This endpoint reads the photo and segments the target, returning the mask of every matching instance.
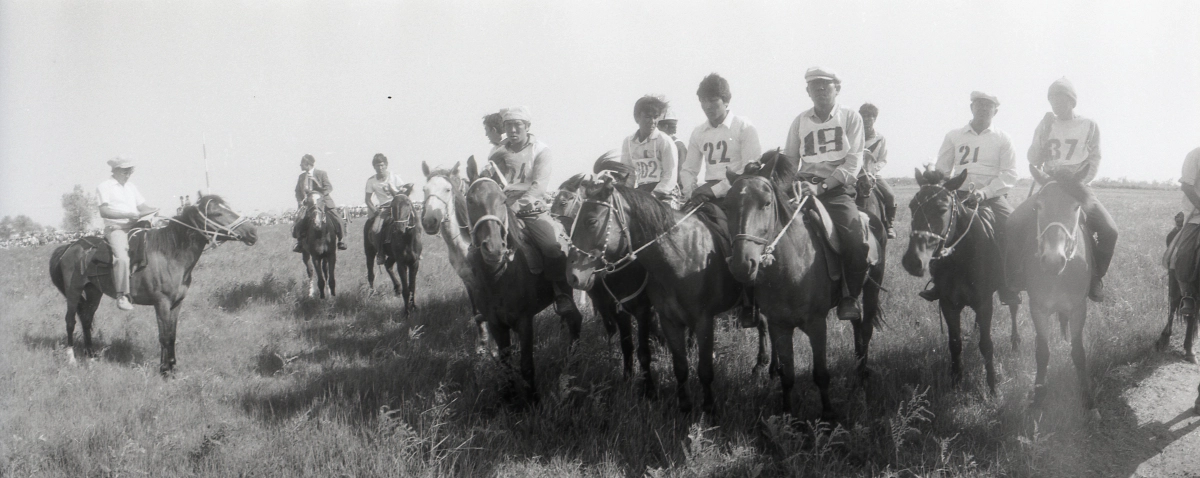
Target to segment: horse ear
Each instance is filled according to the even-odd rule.
[[[1077,183],[1082,184],[1085,178],[1087,177],[1091,170],[1093,165],[1092,163],[1087,163],[1086,165],[1073,175],[1073,182]]]
[[[450,170],[450,174],[453,176],[458,176],[461,162],[456,162]]]
[[[1050,180],[1049,176],[1034,165],[1030,163],[1029,168],[1030,172],[1034,180],[1039,184],[1044,184]]]
[[[430,177],[430,170],[426,162],[422,160],[421,166],[423,174],[427,179]]]
[[[473,155],[467,159],[467,178],[469,182],[473,182],[479,177],[478,166]]]
[[[765,158],[765,160],[761,161],[762,165],[761,171],[766,171],[768,175],[772,172],[775,171],[781,154],[778,148],[768,153],[769,157]]]
[[[958,190],[964,183],[967,177],[968,170],[961,171],[961,173],[945,183],[943,187],[948,190]]]
[[[922,186],[926,184],[924,178],[922,171],[918,168],[914,168],[915,175],[915,179],[918,186]]]

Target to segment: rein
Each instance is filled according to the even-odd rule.
[[[503,251],[502,258],[510,258],[515,255],[515,251],[510,251],[508,244],[508,237],[510,230],[508,220],[508,214],[504,214],[503,218],[492,214],[486,214],[475,221],[470,227],[469,231],[472,241],[472,247],[474,247],[475,235],[477,230],[480,225],[486,222],[495,222],[500,226],[501,244]],[[500,187],[499,183],[492,179],[487,177],[478,177],[468,188],[467,193],[477,185],[484,181],[492,183]]]
[[[664,238],[668,234],[674,231],[676,227],[699,210],[700,205],[688,212],[674,225],[645,244],[633,249],[633,242],[627,228],[622,220],[620,210],[613,204],[621,200],[619,193],[613,188],[611,195],[613,199],[612,203],[585,198],[584,202],[599,205],[607,208],[609,212],[606,217],[605,238],[600,254],[594,254],[583,250],[570,243],[569,247],[588,257],[592,261],[600,261],[604,267],[593,268],[593,272],[615,273],[623,269],[636,260],[639,253]],[[607,250],[607,238],[611,225],[611,220],[614,216],[621,229],[627,245],[632,250],[615,261],[609,262],[605,257]],[[578,214],[572,224],[569,237],[573,237],[578,220]]]
[[[230,240],[240,240],[239,236],[234,230],[249,220],[246,217],[239,215],[224,205],[219,206],[237,216],[236,220],[228,226],[223,225],[210,219],[206,213],[212,201],[205,202],[204,211],[197,207],[197,213],[204,221],[203,228],[198,228],[192,225],[176,219],[172,217],[167,219],[189,229],[202,233],[207,239],[207,248],[215,248],[219,243],[219,239]],[[213,230],[209,230],[209,226],[213,226]]]
[[[788,229],[795,221],[804,205],[808,200],[810,196],[804,195],[797,205],[796,209],[776,235],[773,240],[769,241],[763,238],[749,234],[742,233],[734,236],[734,241],[743,240],[766,245],[760,258],[760,261],[764,267],[773,263],[775,259],[773,253],[776,247]],[[749,176],[750,179],[755,179],[763,182],[773,191],[774,187],[769,180],[760,176]],[[771,215],[773,223],[775,220],[773,215]]]
[[[946,247],[945,243],[950,240],[950,236],[953,234],[962,203],[954,192],[942,188],[942,192],[947,193],[951,200],[951,213],[945,229],[941,236],[928,230],[917,230],[912,232],[911,236],[926,237],[932,237],[938,239],[938,246],[933,255],[933,259],[945,259],[955,252],[957,245],[966,237],[977,217],[980,204],[976,203],[975,207],[971,209],[971,215],[966,227],[950,245]],[[939,197],[935,195],[921,202],[915,209],[920,211],[927,202]],[[927,213],[925,214],[926,226],[930,226]]]

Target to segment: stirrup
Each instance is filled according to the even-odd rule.
[[[1193,316],[1197,313],[1196,304],[1196,299],[1193,297],[1182,297],[1180,301],[1180,305],[1178,311],[1181,316]]]

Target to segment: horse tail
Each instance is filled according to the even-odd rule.
[[[54,285],[61,293],[65,294],[65,281],[63,272],[61,266],[61,261],[66,252],[71,246],[70,244],[61,246],[55,249],[52,254],[49,263],[49,269],[51,280]]]

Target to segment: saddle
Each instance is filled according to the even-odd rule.
[[[83,262],[83,269],[86,277],[110,276],[114,262],[114,257],[112,249],[108,242],[100,236],[82,237],[74,244],[84,249]],[[144,269],[147,264],[145,251],[146,243],[146,232],[150,229],[141,227],[142,223],[129,232],[129,252],[131,273]]]
[[[843,249],[842,240],[836,232],[835,225],[831,217],[820,201],[812,197],[813,207],[805,211],[804,222],[812,237],[819,238],[815,243],[820,243],[822,247],[817,248],[818,255],[822,256],[826,263],[830,279],[836,281],[841,279],[842,273],[841,253]],[[870,228],[870,218],[864,211],[858,211],[860,218],[860,224],[868,247],[867,262],[870,267],[878,264],[882,247],[876,235]]]

